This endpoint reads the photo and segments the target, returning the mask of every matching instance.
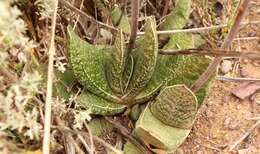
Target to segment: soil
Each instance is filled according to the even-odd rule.
[[[250,118],[256,117],[260,117],[260,91],[256,93],[252,96],[244,100],[241,100],[233,95],[232,96],[231,90],[243,82],[233,82],[215,81],[212,85],[209,95],[201,109],[198,119],[195,123],[191,133],[187,139],[176,152],[176,154],[224,154],[228,153],[249,154],[260,154],[260,129],[258,128],[251,132],[249,136],[241,142],[231,151],[230,150],[233,144],[239,140],[258,120],[250,120]],[[242,52],[260,52],[260,24],[256,25],[251,25],[243,26],[238,35],[239,39],[235,40],[232,45],[232,50],[238,50]],[[224,76],[235,77],[260,78],[260,62],[256,60],[226,58],[233,63],[232,70]],[[245,20],[243,21],[260,21],[260,0],[253,0],[250,6],[250,10]],[[254,39],[247,40],[246,37],[253,37],[252,36],[256,38]]]

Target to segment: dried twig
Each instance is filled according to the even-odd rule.
[[[244,134],[244,135],[240,137],[242,138],[239,138],[234,144],[233,142],[233,146],[232,144],[229,150],[230,151],[231,151],[239,144],[246,138],[257,128],[260,126],[260,120],[258,121],[252,126],[251,126],[249,130],[245,133]]]
[[[133,136],[131,134],[126,128],[119,123],[118,123],[114,121],[110,118],[109,117],[105,117],[106,120],[113,124],[113,126],[119,130],[120,130],[120,132],[123,136],[127,138],[141,150],[146,154],[151,154],[150,150],[146,148],[145,144],[143,143],[139,140]]]
[[[166,30],[156,31],[157,35],[167,35],[179,33],[194,33],[205,32],[216,29],[224,28],[228,26],[228,24],[223,24],[219,25],[215,25],[206,27],[193,28],[187,29],[180,29],[170,30]],[[245,25],[252,24],[260,24],[260,21],[252,21],[250,22],[242,22],[241,25]],[[144,35],[144,32],[138,32],[137,35]],[[256,39],[255,37],[254,39]]]
[[[221,76],[217,76],[216,79],[222,81],[226,81],[239,82],[243,81],[248,82],[254,82],[258,81],[259,83],[260,79],[252,78],[248,78],[234,77]]]
[[[213,26],[197,28],[173,30],[161,31],[157,31],[157,34],[160,35],[166,35],[180,33],[188,33],[197,32],[201,32],[210,31],[208,30],[223,28],[228,26],[228,24],[223,24],[221,25],[213,25]],[[97,24],[104,28],[110,29],[113,32],[118,32],[118,29],[110,25],[108,25],[99,21],[83,12],[79,9],[75,7],[68,2],[64,0],[59,0],[59,2],[67,7],[79,15],[84,17],[91,21],[92,22]],[[255,24],[259,24],[260,22],[260,21],[252,21],[248,22],[244,22],[240,24],[242,25]],[[144,35],[144,32],[137,32],[137,35]],[[129,33],[124,32],[124,34],[129,35]],[[133,11],[136,13],[138,12]],[[133,15],[132,17],[134,17]]]
[[[255,51],[256,52],[242,52],[234,50],[230,50],[214,49],[194,48],[191,48],[187,49],[177,50],[173,49],[169,49],[163,50],[165,49],[159,50],[159,54],[166,55],[191,55],[189,54],[198,55],[203,55],[214,56],[231,57],[249,58],[250,59],[260,59],[260,53]]]
[[[74,24],[73,29],[74,30],[79,20],[80,16],[81,15],[78,15]],[[81,10],[83,6],[84,2],[84,0],[81,0],[80,9],[78,10]]]
[[[84,126],[85,126],[89,134],[90,146],[91,151],[94,151],[95,150],[93,138],[93,134],[92,134],[91,130],[86,122],[84,122]]]
[[[48,70],[47,87],[46,97],[45,108],[44,128],[43,147],[43,154],[49,154],[50,150],[49,143],[50,145],[50,135],[51,117],[51,108],[52,98],[53,74],[53,65],[55,50],[55,41],[54,43],[55,36],[56,20],[58,4],[58,1],[55,1],[55,6],[53,15],[52,19],[51,34],[52,32],[51,39],[49,50]]]
[[[162,16],[163,18],[167,13],[169,9],[170,5],[170,2],[172,1],[168,0],[164,0],[164,4],[165,2],[163,11]]]
[[[240,6],[238,10],[238,12],[235,20],[229,32],[227,37],[221,47],[221,49],[226,50],[228,49],[236,35],[239,30],[240,22],[241,24],[242,20],[244,17],[247,10],[248,6],[250,0],[244,0]],[[222,56],[217,56],[213,61],[208,67],[204,73],[195,81],[191,87],[191,88],[195,93],[204,83],[208,82],[207,81],[216,70],[217,66],[218,66],[222,59]]]
[[[12,83],[17,82],[18,78],[15,73],[14,73],[7,69],[2,67],[0,67],[0,75],[6,77],[4,78],[8,80],[8,82]]]
[[[132,6],[132,10],[131,14],[132,12],[131,18],[132,16],[132,22],[130,38],[127,51],[128,51],[127,54],[131,54],[130,53],[134,46],[137,35],[138,25],[139,8],[139,0],[132,0],[131,2]]]
[[[96,19],[90,16],[83,12],[79,9],[75,7],[65,0],[59,0],[59,2],[67,7],[76,13],[86,18],[92,22],[97,24],[104,28],[106,28],[112,31],[112,32],[116,32],[114,33],[118,32],[118,29],[114,27],[101,22],[96,20]]]
[[[207,27],[194,28],[188,29],[184,29],[168,30],[163,30],[155,32],[158,34],[156,35],[167,35],[179,33],[192,33],[197,32],[195,33],[200,32],[206,32],[213,29],[218,29],[223,28],[227,26],[226,24],[221,24],[223,25],[215,25]],[[144,35],[145,32],[138,32],[137,35]]]
[[[89,146],[86,142],[82,136],[82,135],[79,134],[77,135],[79,139],[82,143],[85,148],[88,152],[90,154],[94,154],[94,151],[91,150]]]
[[[80,134],[89,138],[89,134],[85,132],[81,131],[73,130],[65,126],[61,126],[63,125],[59,126],[52,126],[52,128],[57,129],[59,129],[61,131],[70,132],[74,134]],[[107,148],[111,150],[117,154],[123,154],[123,151],[120,150],[115,148],[111,145],[107,143],[103,140],[96,136],[93,136],[93,139],[96,141],[100,143]]]

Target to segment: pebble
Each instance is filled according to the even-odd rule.
[[[255,37],[257,35],[256,31],[250,31],[252,32],[248,32],[248,37]]]
[[[230,130],[235,130],[239,128],[239,127],[238,123],[236,123],[229,117],[225,119],[224,122],[224,128],[226,128]]]
[[[246,149],[240,149],[239,151],[238,149],[238,154],[248,154],[248,151],[250,150]]]
[[[206,112],[205,113],[208,118],[209,118],[213,117],[214,113],[210,110],[206,110]]]
[[[248,71],[243,67],[240,69],[240,73],[241,77],[248,77],[249,75]]]
[[[184,154],[184,151],[182,149],[178,148],[175,152],[175,154]]]
[[[224,127],[227,128],[228,128],[232,120],[229,116],[228,119],[227,117],[224,121]]]
[[[232,62],[229,60],[223,60],[220,66],[220,71],[224,74],[229,73],[227,72],[231,71],[232,67]]]

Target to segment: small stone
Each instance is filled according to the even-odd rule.
[[[199,152],[198,150],[196,154],[204,154],[203,151],[200,150]]]
[[[255,37],[257,35],[256,31],[250,31],[252,32],[248,32],[248,37]]]
[[[248,151],[250,150],[246,149],[240,149],[239,151],[238,149],[238,154],[248,154]]]
[[[228,128],[231,130],[235,130],[239,129],[239,127],[238,123],[231,123]]]
[[[178,148],[175,152],[175,154],[184,154],[184,151],[182,149]]]
[[[227,117],[224,121],[224,127],[227,128],[228,128],[232,120],[232,119],[228,117],[228,119]]]
[[[224,128],[231,130],[235,130],[239,128],[239,127],[238,123],[235,123],[232,119],[228,117],[228,118],[225,119],[224,124]]]
[[[229,103],[230,101],[230,96],[226,95],[225,95],[222,100],[223,100],[224,103]]]
[[[209,118],[213,117],[214,113],[210,110],[206,110],[206,112],[205,113],[208,118]]]
[[[248,77],[249,75],[248,71],[243,67],[240,69],[240,73],[241,77]]]
[[[231,71],[232,67],[232,62],[229,60],[223,60],[220,66],[220,71],[224,74],[229,73],[227,72]]]

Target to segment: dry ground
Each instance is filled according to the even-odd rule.
[[[201,109],[201,113],[197,120],[189,137],[183,145],[177,150],[176,154],[217,154],[228,153],[251,154],[260,154],[260,131],[258,128],[249,135],[244,141],[237,145],[235,149],[231,152],[229,151],[230,147],[256,123],[256,120],[249,120],[249,118],[256,117],[260,117],[260,92],[255,93],[252,97],[245,100],[241,100],[234,96],[231,92],[232,89],[241,83],[217,81],[213,83],[213,84],[208,97],[203,108]],[[258,38],[247,40],[241,39],[233,42],[232,49],[244,51],[256,51],[260,52],[260,24],[256,25],[252,25],[244,26],[237,37],[243,38],[251,36],[258,37]],[[259,61],[242,59],[230,59],[233,63],[232,71],[225,75],[229,76],[241,76],[253,78],[260,78],[260,65]],[[245,21],[260,21],[260,0],[254,0],[250,6],[250,10]]]

